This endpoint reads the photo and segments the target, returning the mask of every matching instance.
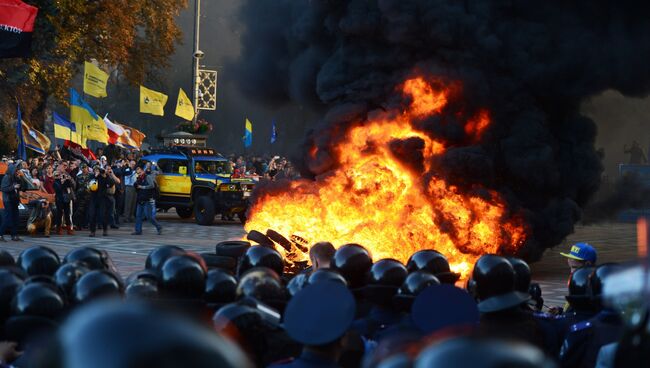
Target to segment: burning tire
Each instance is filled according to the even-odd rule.
[[[207,226],[212,225],[214,221],[215,213],[215,207],[213,202],[211,198],[207,196],[199,196],[196,200],[194,210],[196,223],[200,225]]]
[[[273,241],[261,232],[255,230],[251,230],[247,235],[247,239],[257,243],[260,245],[272,248],[275,248],[275,245]]]
[[[193,209],[190,207],[176,207],[176,211],[179,217],[183,219],[187,219],[192,217],[193,213]]]
[[[282,235],[275,231],[271,229],[267,229],[266,236],[283,247],[286,250],[290,252],[292,248],[292,243]]]
[[[225,241],[217,244],[215,248],[216,255],[234,258],[238,258],[242,256],[251,245],[250,242],[244,241]]]

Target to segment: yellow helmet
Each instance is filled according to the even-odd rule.
[[[91,179],[88,184],[88,189],[92,192],[93,192],[97,191],[98,187],[98,183],[96,179]]]

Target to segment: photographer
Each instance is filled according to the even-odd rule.
[[[105,170],[108,178],[110,178],[113,183],[112,187],[107,188],[106,194],[107,202],[107,210],[106,208],[110,228],[115,229],[119,229],[119,222],[116,218],[116,198],[118,195],[118,187],[122,181],[118,178],[110,165],[106,165]]]
[[[94,179],[97,185],[94,191],[92,189],[89,209],[90,237],[95,237],[96,235],[97,222],[99,222],[103,230],[103,236],[107,236],[108,221],[109,201],[107,192],[112,188],[114,188],[115,184],[105,169],[102,169],[98,166],[94,166]]]
[[[45,238],[50,236],[50,232],[52,220],[52,216],[51,209],[47,200],[43,199],[31,200],[28,205],[32,209],[27,224],[27,231],[32,236],[36,235],[38,230],[43,230]]]
[[[64,225],[68,235],[74,235],[74,229],[72,223],[72,204],[74,197],[75,182],[66,171],[67,165],[62,162],[54,176],[54,184],[56,207],[56,211],[54,221],[57,235],[63,235]]]
[[[8,227],[11,229],[11,239],[15,241],[22,241],[22,239],[18,237],[18,229],[19,213],[18,208],[20,200],[19,193],[21,186],[21,176],[22,172],[18,170],[18,166],[14,164],[10,164],[1,182],[0,186],[4,207],[4,214],[2,224],[0,227],[0,241],[5,242],[4,234]]]

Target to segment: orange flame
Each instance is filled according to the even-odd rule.
[[[406,262],[410,255],[419,249],[436,249],[447,256],[453,270],[467,276],[474,262],[481,254],[497,252],[504,247],[511,251],[516,250],[526,238],[526,229],[521,218],[509,215],[504,201],[497,192],[486,190],[483,196],[464,193],[458,188],[437,177],[429,180],[427,185],[420,172],[409,167],[395,157],[390,145],[392,141],[417,138],[423,142],[421,153],[426,165],[431,165],[431,158],[446,152],[445,142],[435,140],[413,126],[413,119],[441,113],[456,86],[436,88],[420,77],[405,81],[401,91],[412,99],[409,108],[401,112],[381,112],[372,114],[367,120],[349,129],[344,139],[334,148],[339,167],[324,178],[315,181],[303,179],[292,182],[282,193],[262,193],[251,209],[245,227],[247,231],[273,229],[286,236],[294,234],[305,238],[312,244],[319,241],[330,241],[337,246],[352,242],[362,244],[370,250],[375,260],[388,256]],[[489,124],[488,111],[481,111],[476,118],[464,125],[467,135],[472,141],[479,138]],[[428,166],[424,170],[430,172],[432,168]]]

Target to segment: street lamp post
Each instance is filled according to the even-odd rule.
[[[197,122],[198,110],[199,88],[200,81],[199,77],[200,59],[203,58],[204,54],[199,47],[200,25],[200,0],[195,0],[195,8],[194,31],[194,42],[193,65],[193,97],[194,117],[193,122]]]

